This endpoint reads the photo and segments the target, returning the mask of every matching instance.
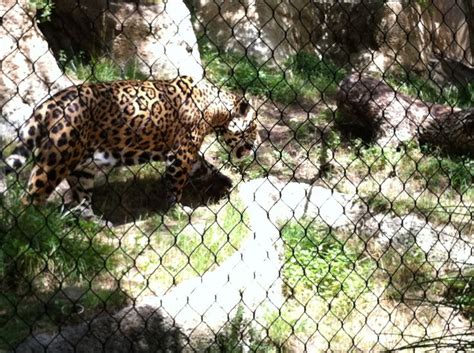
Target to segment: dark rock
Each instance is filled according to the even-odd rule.
[[[25,353],[120,353],[181,352],[183,336],[180,329],[176,327],[172,319],[163,315],[161,311],[151,306],[130,306],[113,315],[105,314],[77,326],[65,327],[53,335],[43,334],[35,335],[18,346],[13,352]]]
[[[436,104],[419,100],[398,92],[381,80],[356,73],[345,78],[340,84],[337,100],[338,110],[340,117],[338,124],[342,130],[362,138],[369,142],[374,142],[382,146],[396,146],[415,139],[422,143],[438,148],[447,153],[474,155],[474,109],[463,110],[446,105]]]

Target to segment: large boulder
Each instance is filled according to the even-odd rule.
[[[0,109],[0,137],[11,139],[14,135],[15,128],[30,116],[35,105],[49,95],[72,84],[72,81],[63,74],[49,49],[48,44],[37,26],[34,16],[34,11],[29,5],[29,0],[2,0],[0,4]]]
[[[183,2],[179,0],[171,1],[154,1],[134,2],[95,0],[56,0],[51,20],[42,24],[42,28],[57,55],[62,51],[76,53],[83,52],[90,56],[100,57],[105,56],[109,57],[124,69],[129,65],[136,65],[139,70],[153,79],[173,78],[179,75],[187,75],[200,79],[203,74],[198,47],[190,18],[190,12]]]
[[[396,147],[400,144],[417,140],[422,144],[426,144],[448,153],[474,156],[474,108],[463,110],[447,105],[436,104],[422,101],[396,91],[382,80],[368,76],[355,73],[347,77],[340,83],[337,98],[338,111],[340,115],[338,123],[341,128],[349,133],[380,145]]]

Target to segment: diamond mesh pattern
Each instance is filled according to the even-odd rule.
[[[423,349],[427,350],[473,350],[474,293],[473,289],[474,119],[472,104],[474,93],[474,38],[473,5],[470,0],[350,1],[276,0],[256,1],[181,1],[3,0],[0,9],[0,352],[279,352]],[[139,148],[140,163],[128,163],[121,150],[133,147],[131,140],[107,150],[106,138],[117,133],[111,125],[102,144],[88,149],[102,154],[66,181],[60,184],[42,206],[19,202],[28,189],[31,170],[45,158],[42,154],[69,117],[47,125],[30,158],[12,162],[24,137],[21,132],[41,103],[68,87],[125,81],[161,83],[188,75],[198,85],[210,83],[220,105],[228,92],[248,102],[260,135],[252,142],[257,149],[239,160],[221,137],[224,126],[213,126],[200,146],[199,159],[178,203],[174,203],[169,175],[173,162],[153,161],[153,152],[146,144]],[[127,120],[128,110],[101,112],[86,103],[83,114],[101,129],[99,120],[115,114],[117,126]],[[186,120],[188,100],[173,109],[170,96],[160,96],[170,114],[159,119]],[[142,106],[144,121],[160,116],[152,105],[142,101],[137,89],[128,100]],[[69,203],[77,192],[92,188],[92,198],[72,207]],[[169,130],[153,138],[165,141],[171,134],[193,134],[187,128],[178,133]],[[103,89],[105,107],[115,93]],[[124,162],[109,169],[110,156]],[[214,109],[210,106],[201,110],[203,118]]]

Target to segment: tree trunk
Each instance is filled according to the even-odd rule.
[[[340,114],[339,125],[342,129],[367,141],[375,142],[382,146],[397,146],[401,143],[417,140],[422,144],[426,144],[438,148],[447,153],[474,155],[474,109],[463,110],[446,105],[436,104],[421,101],[397,92],[382,81],[368,76],[357,74],[353,74],[341,81],[337,98],[338,110]]]

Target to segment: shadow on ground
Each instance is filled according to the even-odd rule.
[[[164,213],[168,210],[170,206],[167,200],[167,186],[164,178],[160,176],[155,177],[137,178],[132,177],[125,181],[118,181],[108,182],[103,185],[96,187],[93,191],[93,208],[95,214],[103,216],[106,220],[111,222],[114,226],[136,221],[140,220],[154,213]],[[197,180],[191,179],[187,186],[185,187],[180,204],[187,207],[196,208],[200,206],[213,204],[217,202],[228,195],[231,188],[231,182],[229,178],[221,173],[217,173],[204,180]]]

